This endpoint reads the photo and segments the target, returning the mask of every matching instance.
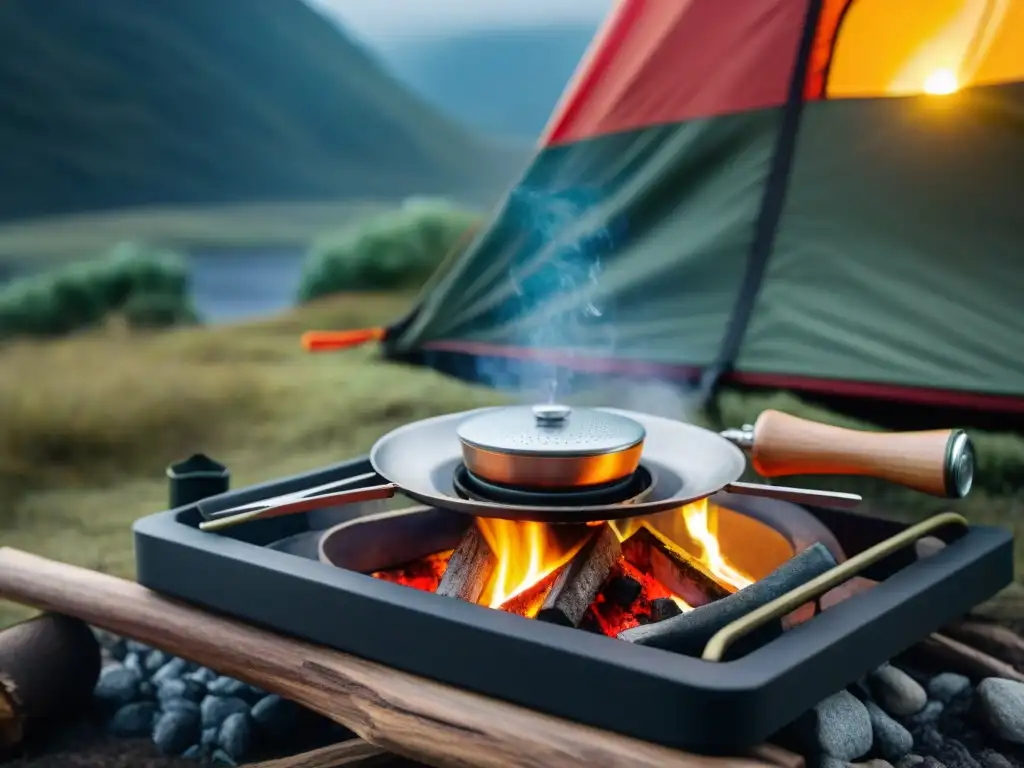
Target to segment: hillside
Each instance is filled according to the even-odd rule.
[[[78,0],[5,0],[0,6],[0,153],[0,219],[158,204],[175,205],[343,198],[390,198],[417,193],[495,194],[514,174],[518,158],[486,144],[421,101],[388,75],[336,26],[298,0],[104,0],[95,3]]]
[[[450,36],[403,41],[401,45],[382,46],[381,55],[393,73],[431,103],[465,124],[487,134],[532,140],[539,135],[596,30],[596,25],[562,24],[543,27],[498,29],[466,32]]]

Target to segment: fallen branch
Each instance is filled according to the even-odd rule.
[[[586,765],[592,768],[763,768],[765,763],[747,758],[725,758],[694,755],[582,725],[441,684],[342,653],[288,638],[168,599],[134,583],[7,548],[0,548],[0,598],[78,617],[93,625],[143,642],[280,695],[336,721],[382,749],[441,768],[494,768]]]
[[[1024,682],[1024,675],[1009,665],[975,648],[940,634],[933,634],[912,650],[933,661],[943,665],[951,671],[958,672],[975,678],[994,676]]]
[[[964,621],[945,628],[944,633],[953,639],[984,652],[1012,666],[1019,671],[1024,671],[1024,638],[1009,628],[998,624],[978,621]]]
[[[390,753],[361,739],[354,739],[300,754],[253,764],[249,768],[411,768],[422,765]]]

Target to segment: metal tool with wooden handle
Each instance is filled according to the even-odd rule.
[[[754,425],[745,425],[741,430],[727,430],[721,434],[749,452],[752,467],[765,478],[800,475],[854,475],[875,477],[935,496],[958,499],[967,496],[972,486],[976,463],[973,443],[963,430],[949,429],[908,432],[874,432],[855,430],[814,422],[773,410],[767,410],[760,415]]]

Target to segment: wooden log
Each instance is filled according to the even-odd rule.
[[[976,679],[993,676],[1024,682],[1024,675],[1010,665],[979,650],[940,634],[935,633],[914,647],[908,654],[912,657],[918,655],[948,671],[954,671]]]
[[[1024,671],[1024,638],[1009,628],[999,624],[977,621],[962,621],[945,628],[942,633],[953,639],[984,652],[1012,666],[1019,672]]]
[[[390,753],[361,739],[352,739],[347,741],[296,755],[265,761],[251,765],[250,768],[413,768],[424,765]]]
[[[466,532],[449,561],[436,592],[439,595],[461,599],[473,603],[478,602],[492,575],[497,563],[497,559],[477,526],[473,525]]]
[[[532,711],[505,702],[463,691],[342,653],[275,634],[171,600],[125,580],[31,555],[11,548],[0,548],[0,598],[76,616],[93,625],[143,642],[280,695],[336,721],[369,742],[391,752],[441,768],[506,768],[510,765],[537,768],[552,766],[588,766],[592,768],[763,768],[763,762],[744,757],[730,758],[692,755]]]
[[[618,537],[613,529],[607,523],[594,534],[570,563],[563,567],[536,616],[538,620],[574,627],[578,626],[621,555],[621,549]]]
[[[7,628],[0,633],[0,747],[10,747],[18,744],[25,734],[26,726],[75,714],[89,703],[100,672],[101,656],[99,644],[89,627],[80,620],[61,615],[44,614]]]
[[[623,543],[622,552],[626,560],[641,571],[652,576],[671,592],[693,607],[703,606],[728,596],[730,591],[716,580],[697,560],[681,549],[646,527],[641,527]]]
[[[666,620],[625,630],[617,636],[623,640],[689,655],[700,655],[704,647],[714,634],[737,619],[755,610],[829,570],[836,565],[835,559],[824,545],[816,543],[791,559],[763,579],[728,596]]]
[[[565,566],[561,569],[556,569],[535,583],[518,593],[507,599],[498,606],[499,610],[519,615],[528,618],[534,618],[550,592]]]

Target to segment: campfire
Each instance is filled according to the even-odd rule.
[[[427,555],[415,560],[371,573],[374,578],[459,599],[528,618],[590,630],[613,638],[630,629],[685,614],[745,588],[787,561],[794,554],[788,542],[776,532],[721,508],[705,499],[659,515],[582,525],[563,525],[476,517],[456,548]],[[729,537],[735,557],[725,551],[718,532],[722,520],[733,520],[732,528],[742,527]]]

